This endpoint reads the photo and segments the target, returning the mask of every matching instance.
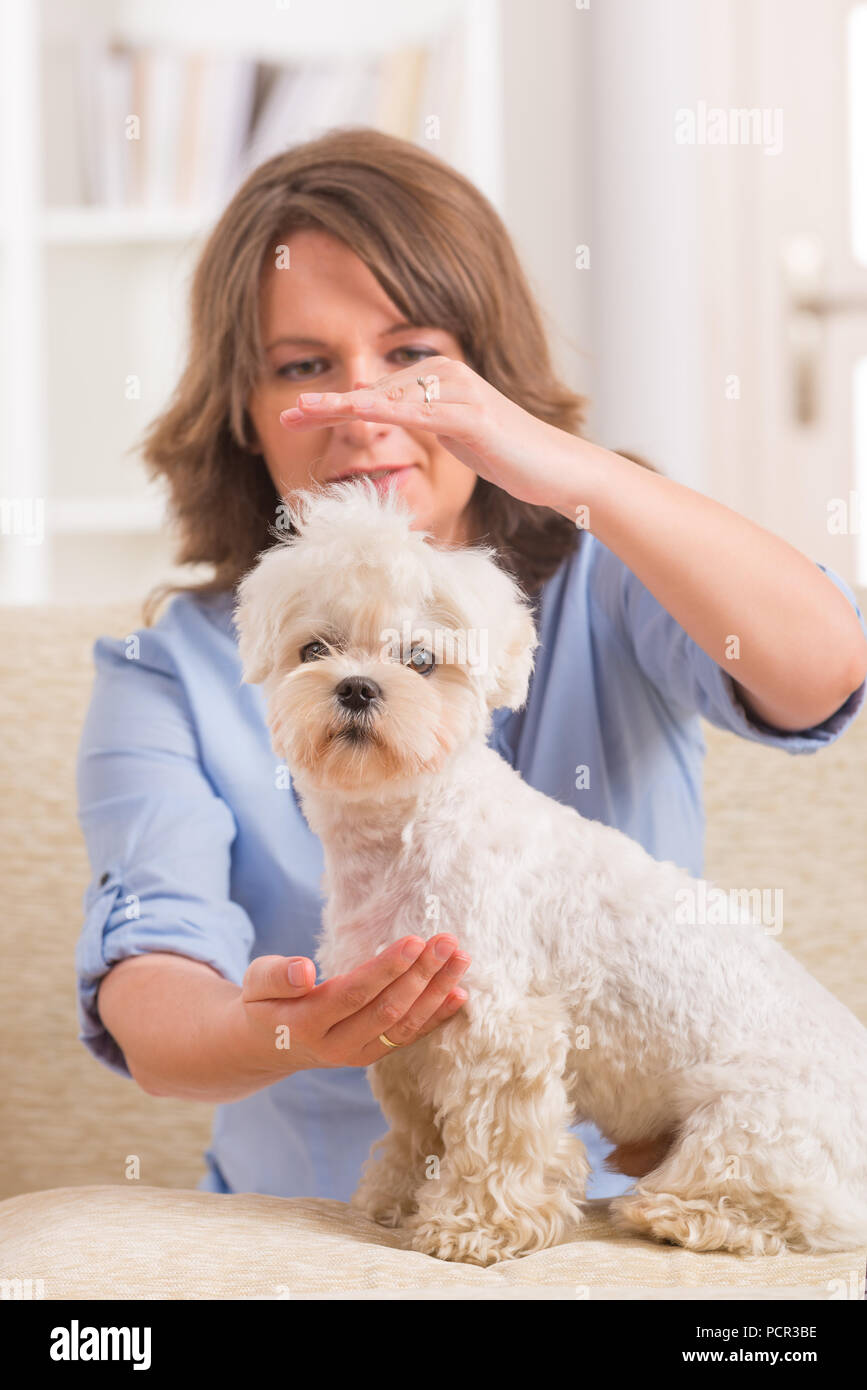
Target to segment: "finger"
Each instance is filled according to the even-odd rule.
[[[432,938],[416,962],[402,977],[380,993],[371,1003],[328,1031],[328,1043],[351,1052],[361,1049],[385,1031],[390,1040],[401,1046],[415,1033],[415,1028],[409,1029],[404,1024],[405,1016],[415,1007],[430,985],[444,971],[443,985],[436,985],[433,994],[428,999],[428,1007],[421,1018],[416,1015],[417,1024],[424,1022],[456,983],[469,964],[469,957],[459,954],[464,958],[452,967],[451,961],[458,948],[457,939],[444,932]]]
[[[421,1035],[442,1006],[445,1000],[453,991],[471,963],[471,958],[467,953],[457,950],[437,973],[399,1021],[380,1031],[386,1033],[390,1041],[400,1046],[406,1045]]]
[[[448,417],[442,409],[445,405],[462,406],[474,412],[480,402],[480,377],[462,361],[435,354],[397,372],[387,373],[372,383],[343,392],[301,392],[293,406],[281,413],[281,421],[288,427],[304,428],[348,418],[370,418],[370,410],[385,412],[388,421],[403,423],[408,418],[422,422],[431,419],[436,404],[443,419],[458,424],[467,414]],[[409,418],[403,407],[411,407]]]
[[[450,991],[440,1007],[436,1012],[419,1031],[415,1040],[426,1036],[459,1011],[467,1001],[468,997],[467,989],[458,988]]]
[[[294,433],[326,427],[347,419],[359,419],[367,422],[389,424],[410,429],[424,429],[461,439],[477,422],[477,412],[470,404],[433,401],[429,404],[409,400],[393,401],[381,396],[367,396],[349,401],[327,392],[320,402],[290,408],[280,414],[280,424]]]
[[[282,414],[290,420],[325,417],[335,413],[344,419],[377,407],[388,410],[411,405],[421,417],[429,417],[434,406],[472,404],[476,397],[476,382],[465,375],[448,370],[453,366],[447,359],[433,359],[422,374],[417,367],[388,375],[371,384],[342,392],[302,392],[296,399],[294,406]]]
[[[429,410],[435,402],[445,404],[471,403],[474,395],[467,383],[433,371],[426,373],[415,371],[411,373],[393,374],[368,385],[341,392],[303,392],[296,398],[295,407],[303,411],[341,409],[352,411],[354,407],[365,408],[378,402],[392,404],[414,404]]]
[[[246,972],[242,988],[242,999],[246,1002],[254,1002],[269,999],[302,997],[314,988],[316,980],[316,971],[313,961],[305,957],[263,956],[252,961]]]
[[[316,987],[315,996],[324,1006],[323,1024],[326,1031],[332,1029],[344,1020],[353,1016],[363,1009],[393,982],[403,976],[425,951],[426,944],[419,936],[409,936],[392,944],[380,954],[344,975],[335,976]]]
[[[426,383],[436,383],[437,391],[446,386],[451,386],[453,397],[456,388],[459,396],[461,383],[466,386],[476,379],[476,375],[460,358],[454,359],[442,354],[436,354],[421,359],[399,370],[386,372],[374,381],[353,389],[371,391],[397,386],[409,388],[410,395],[417,393],[420,377]]]
[[[358,402],[365,403],[374,398],[395,402],[425,403],[425,397],[446,402],[471,402],[475,397],[478,378],[464,363],[437,354],[397,371],[387,372],[372,382],[357,386],[343,392],[302,391],[296,400],[296,407],[302,409],[318,406],[328,407],[334,404]]]
[[[410,1042],[402,1045],[408,1046],[431,1033],[461,1010],[467,1001],[468,995],[466,990],[459,988],[450,991],[436,1012],[415,1035]],[[362,1050],[362,1065],[369,1065],[393,1051],[385,1045],[377,1038]],[[392,1029],[385,1034],[393,1041]]]

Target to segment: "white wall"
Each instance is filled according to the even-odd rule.
[[[590,0],[589,10],[558,0],[503,0],[505,216],[548,320],[556,358],[569,385],[591,396],[587,433],[608,447],[642,453],[672,476],[702,489],[709,485],[707,322],[707,257],[699,163],[674,140],[675,109],[707,95],[708,71],[728,30],[724,0],[654,0]],[[590,269],[576,269],[576,246],[589,245]]]
[[[592,273],[575,268],[575,248],[592,239],[590,171],[592,132],[589,97],[591,15],[562,0],[501,0],[503,35],[503,105],[504,217],[545,315],[555,359],[569,385],[583,393],[593,392],[595,361],[591,307]]]
[[[702,256],[695,161],[674,140],[674,111],[702,95],[702,75],[696,60],[708,9],[694,0],[610,0],[593,8],[589,94],[592,136],[591,202],[593,211],[592,334],[597,366],[594,424],[599,443],[644,454],[671,476],[701,488],[706,482],[707,443],[702,406],[705,384],[701,288]]]

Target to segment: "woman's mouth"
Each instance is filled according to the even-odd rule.
[[[369,479],[379,490],[383,490],[393,485],[400,485],[405,476],[418,465],[412,464],[405,465],[391,465],[369,470],[353,470],[328,480],[332,482],[354,481],[363,478]]]

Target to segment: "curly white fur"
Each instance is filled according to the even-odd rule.
[[[486,550],[444,550],[413,529],[396,501],[379,499],[370,485],[349,484],[299,501],[294,517],[298,535],[266,552],[240,586],[237,618],[245,680],[264,683],[275,750],[288,762],[309,823],[324,845],[328,899],[317,960],[326,976],[347,971],[396,938],[451,930],[472,957],[464,1010],[430,1036],[384,1057],[368,1074],[390,1128],[369,1161],[353,1203],[376,1220],[409,1229],[415,1250],[483,1265],[555,1244],[579,1221],[589,1165],[569,1125],[585,1118],[618,1145],[677,1134],[664,1160],[611,1207],[620,1226],[697,1250],[727,1249],[748,1254],[845,1249],[867,1242],[867,1031],[758,925],[682,925],[677,895],[700,887],[681,867],[653,860],[636,842],[531,789],[485,742],[492,709],[525,701],[536,639],[526,601]],[[383,646],[384,632],[412,629],[484,633],[487,663],[442,663],[424,677]],[[339,707],[334,689],[349,674],[376,680],[382,697],[357,717]],[[326,643],[321,660],[301,661],[300,650],[314,639]]]

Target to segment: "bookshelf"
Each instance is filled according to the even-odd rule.
[[[262,158],[329,125],[366,122],[425,143],[424,116],[437,113],[443,138],[428,146],[466,173],[501,207],[503,172],[499,0],[425,0],[424,6],[380,0],[368,7],[345,0],[39,0],[0,0],[0,311],[5,327],[0,378],[0,603],[83,602],[137,596],[173,571],[162,497],[149,486],[135,449],[143,428],[169,397],[183,360],[187,285],[201,241],[242,178]],[[144,101],[160,140],[106,143],[105,131],[135,112]],[[206,140],[190,135],[183,118],[193,90]],[[123,385],[134,374],[142,385],[132,400]],[[43,539],[32,519],[42,503]]]

